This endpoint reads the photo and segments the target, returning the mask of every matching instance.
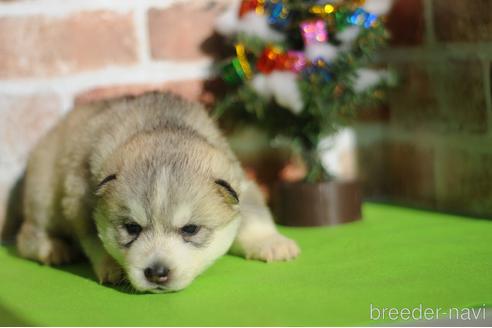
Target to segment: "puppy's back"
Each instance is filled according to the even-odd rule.
[[[191,135],[197,135],[222,152],[231,160],[235,161],[235,157],[230,150],[226,141],[208,114],[202,106],[185,100],[170,93],[159,93],[153,92],[136,97],[127,97],[97,104],[102,107],[93,119],[93,123],[88,127],[95,130],[85,133],[99,136],[97,141],[92,139],[92,145],[97,145],[97,149],[92,150],[91,166],[97,169],[101,166],[101,162],[111,152],[127,140],[138,134],[171,128],[183,138],[191,137]]]

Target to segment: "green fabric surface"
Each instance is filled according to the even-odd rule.
[[[0,324],[61,325],[75,326],[86,325],[174,325],[178,326],[189,325],[362,325],[383,323],[369,320],[369,304],[382,307],[415,307],[421,304],[430,307],[480,306],[492,304],[492,221],[466,219],[454,216],[378,204],[365,204],[364,209],[364,221],[329,228],[281,228],[283,232],[298,241],[302,249],[301,257],[292,262],[267,264],[230,256],[223,257],[188,288],[180,292],[168,294],[133,294],[97,283],[88,265],[84,263],[57,268],[46,267],[18,257],[12,247],[0,247]]]

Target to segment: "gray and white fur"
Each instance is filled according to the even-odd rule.
[[[130,97],[100,102],[75,108],[39,142],[31,154],[27,166],[23,199],[24,220],[17,238],[18,250],[22,256],[53,266],[70,262],[83,253],[90,261],[100,282],[116,283],[126,278],[136,290],[155,292],[180,290],[188,285],[218,258],[231,249],[247,258],[267,261],[288,260],[298,256],[299,249],[296,243],[277,232],[270,213],[256,184],[247,179],[238,161],[214,123],[200,105],[188,102],[170,94],[149,93],[138,97]]]

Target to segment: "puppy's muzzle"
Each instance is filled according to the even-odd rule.
[[[148,267],[144,270],[144,274],[147,280],[152,283],[161,285],[167,282],[169,278],[169,272],[170,270],[165,266],[161,264],[154,264],[153,266],[149,267]]]

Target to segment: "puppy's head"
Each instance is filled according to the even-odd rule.
[[[234,188],[226,180],[189,169],[178,168],[174,165],[157,165],[153,163],[141,163],[135,166],[125,168],[102,179],[97,188],[98,197],[95,214],[99,236],[107,250],[125,270],[128,279],[136,290],[156,292],[180,290],[190,284],[192,280],[228,250],[233,241],[239,224],[238,214],[238,196]]]

